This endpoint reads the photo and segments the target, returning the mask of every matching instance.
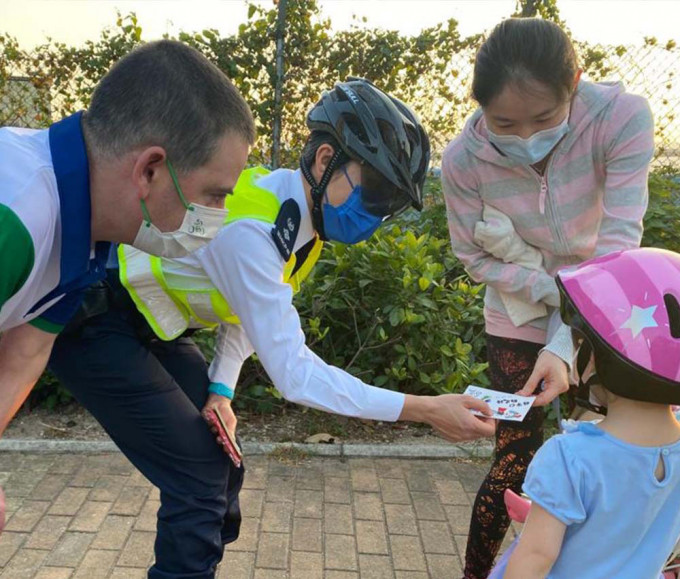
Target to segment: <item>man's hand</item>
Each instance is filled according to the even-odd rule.
[[[24,324],[6,331],[0,338],[0,437],[11,419],[29,394],[31,389],[42,373],[48,361],[57,334],[48,333],[28,324]]]
[[[544,350],[539,356],[537,360],[532,373],[528,380],[522,389],[515,394],[525,396],[533,396],[542,380],[543,382],[543,388],[541,392],[537,393],[537,397],[534,402],[534,406],[544,406],[548,404],[555,398],[569,389],[568,374],[568,369],[566,363],[560,358],[550,351]]]
[[[453,394],[447,394],[434,397],[407,395],[399,420],[404,420],[428,423],[447,440],[454,442],[494,436],[496,424],[494,419],[490,418],[491,410],[487,403],[470,396]],[[469,410],[477,410],[488,416],[475,416]]]
[[[208,415],[209,411],[214,408],[218,411],[228,430],[234,438],[237,424],[237,419],[233,411],[231,404],[232,401],[228,398],[218,394],[210,393],[202,412],[202,416],[209,424],[210,422]],[[217,440],[221,445],[221,440],[218,436]],[[212,428],[213,433],[216,433],[216,429]]]

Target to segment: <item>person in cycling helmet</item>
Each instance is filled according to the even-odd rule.
[[[155,564],[149,578],[213,577],[225,544],[237,538],[240,521],[238,494],[244,470],[232,466],[201,417],[214,408],[218,410],[232,433],[238,422],[230,406],[243,362],[255,352],[277,390],[289,401],[340,415],[386,421],[407,420],[429,423],[447,439],[455,441],[493,435],[494,421],[471,414],[470,409],[490,414],[486,403],[462,395],[413,396],[374,387],[318,358],[307,346],[292,298],[319,257],[324,240],[353,244],[369,238],[382,222],[411,206],[421,209],[423,185],[429,165],[430,145],[424,128],[408,106],[362,79],[351,79],[324,93],[307,118],[310,133],[297,170],[253,168],[244,171],[226,201],[227,217],[219,234],[203,249],[181,259],[158,259],[131,246],[117,247],[117,267],[110,267],[105,287],[92,289],[91,309],[58,340],[50,366],[64,385],[95,415],[130,460],[161,492]],[[204,327],[219,327],[214,359],[209,367],[188,333]]]
[[[377,229],[381,222],[412,206],[420,211],[422,207],[422,193],[430,158],[430,146],[427,134],[413,111],[401,101],[382,92],[367,80],[350,77],[347,82],[337,84],[334,90],[326,92],[308,115],[307,125],[311,133],[300,162],[302,174],[310,187],[313,225],[320,238],[352,243],[366,239]],[[337,223],[334,210],[323,207],[327,185],[337,170],[353,161],[358,165],[361,173],[361,187],[351,193],[348,201],[354,215],[361,215],[361,230],[354,226],[351,234]],[[322,144],[330,145],[333,151],[320,176],[313,175],[314,154]]]
[[[600,423],[581,422],[568,433],[553,437],[539,450],[530,465],[523,490],[533,501],[526,525],[504,573],[498,568],[493,576],[515,579],[537,578],[622,579],[657,579],[680,537],[680,426],[671,408],[680,403],[680,255],[661,249],[643,248],[617,252],[587,261],[573,269],[559,272],[556,279],[561,298],[561,317],[571,327],[576,347],[580,397],[607,415]]]

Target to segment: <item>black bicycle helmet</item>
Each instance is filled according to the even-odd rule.
[[[312,188],[312,197],[314,204],[313,216],[316,229],[323,238],[323,222],[321,208],[321,200],[328,182],[340,159],[345,155],[372,169],[377,178],[362,178],[363,193],[362,202],[368,211],[387,219],[412,206],[418,210],[422,209],[423,187],[430,161],[430,144],[427,134],[415,113],[403,102],[383,92],[369,81],[361,78],[349,77],[346,82],[337,83],[333,90],[324,92],[320,100],[308,114],[307,125],[310,131],[322,131],[334,135],[342,150],[335,153],[318,185],[311,174],[311,170],[301,161],[302,172]]]

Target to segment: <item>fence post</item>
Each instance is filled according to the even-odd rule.
[[[274,101],[274,112],[272,142],[272,152],[271,161],[272,169],[278,169],[280,162],[281,128],[282,114],[282,92],[284,77],[284,42],[287,0],[278,0],[278,10],[276,30],[276,77]]]

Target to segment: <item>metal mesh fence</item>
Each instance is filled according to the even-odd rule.
[[[586,49],[586,57],[590,57],[598,64],[598,68],[593,68],[591,76],[594,80],[623,81],[627,91],[643,95],[648,99],[654,115],[656,148],[654,165],[658,167],[670,167],[680,171],[680,86],[675,71],[680,71],[680,52],[672,42],[665,46],[650,44],[643,46],[591,46]]]
[[[15,126],[33,128],[43,127],[52,120],[49,91],[40,91],[30,77],[20,76],[10,76],[0,86],[0,117],[2,126]]]
[[[671,44],[664,46],[648,43],[643,46],[611,46],[576,43],[585,69],[584,78],[597,81],[622,81],[629,92],[640,94],[647,98],[654,113],[656,130],[656,149],[654,165],[680,172],[680,87],[675,71],[680,71],[680,49]],[[96,75],[87,74],[79,64],[54,76],[50,68],[41,65],[42,56],[23,53],[26,57],[16,62],[0,61],[0,125],[31,127],[44,127],[63,116],[87,106],[93,88],[96,83]],[[422,90],[415,91],[423,96],[411,103],[430,130],[435,153],[440,153],[447,142],[460,131],[466,119],[476,106],[469,96],[475,50],[471,47],[455,54],[444,71],[431,73],[447,75],[450,93],[446,98],[427,90],[428,77],[421,78]],[[304,123],[299,122],[297,127],[284,119],[284,138],[292,143],[302,143],[301,135],[305,130]],[[267,127],[261,133],[259,158],[266,158],[271,127]],[[302,111],[314,103],[297,103]]]

